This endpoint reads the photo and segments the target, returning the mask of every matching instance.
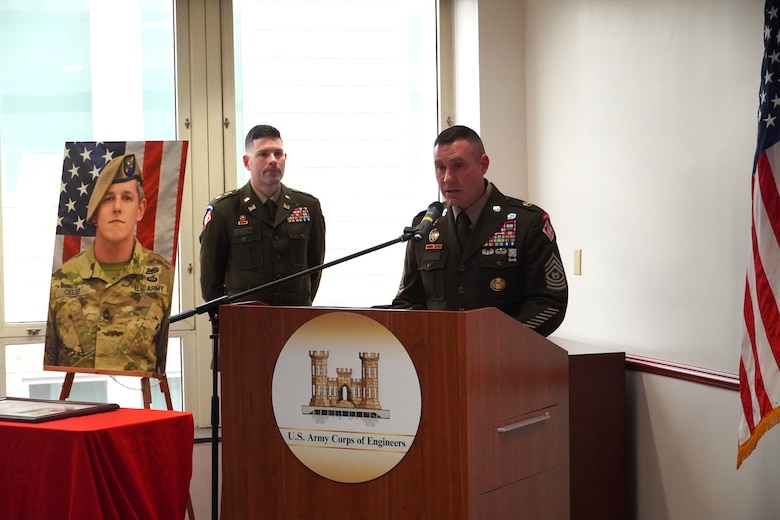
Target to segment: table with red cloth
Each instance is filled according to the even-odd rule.
[[[191,412],[184,412],[121,408],[113,411],[38,423],[0,421],[0,518],[9,520],[104,519],[139,520],[184,519],[189,495],[194,437],[194,425]]]

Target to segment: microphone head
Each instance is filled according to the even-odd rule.
[[[415,242],[423,239],[424,235],[428,234],[432,228],[434,223],[441,215],[443,211],[443,203],[436,201],[429,205],[428,209],[422,220],[415,230],[414,237]]]
[[[443,212],[444,206],[441,202],[436,201],[429,205],[428,212],[431,216],[434,221],[440,217]]]

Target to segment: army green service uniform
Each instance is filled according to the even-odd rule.
[[[325,252],[325,223],[319,200],[310,194],[288,188],[282,184],[275,213],[272,217],[248,182],[242,188],[224,194],[214,199],[207,207],[200,239],[201,288],[204,300],[209,301],[228,295],[234,295],[322,264]],[[270,305],[311,305],[316,294],[321,278],[321,270],[262,291],[255,292],[240,299],[261,301]]]
[[[68,260],[52,274],[49,312],[45,345],[45,364],[49,366],[88,368],[123,371],[164,372],[174,278],[174,266],[161,256],[145,248],[136,239],[132,258],[113,281],[96,259],[93,246]]]
[[[491,191],[462,251],[457,238],[454,211],[448,205],[429,234],[418,242],[408,241],[401,284],[393,303],[394,307],[439,310],[465,310],[484,307],[496,307],[544,336],[553,332],[563,320],[568,301],[568,287],[555,236],[548,214],[535,205],[502,194],[495,186],[491,184]],[[425,212],[414,217],[413,226],[417,227]]]

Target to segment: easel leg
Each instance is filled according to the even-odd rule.
[[[59,400],[66,400],[69,396],[72,388],[73,380],[74,382],[75,372],[66,372],[61,391],[59,398]]]
[[[165,399],[166,405],[168,410],[173,410],[172,397],[171,399],[170,391],[166,374],[159,374],[157,377],[159,378],[159,382],[161,391]]]
[[[152,400],[151,395],[151,389],[149,377],[142,377],[141,384],[143,399],[144,409],[150,409]]]

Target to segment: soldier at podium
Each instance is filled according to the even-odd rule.
[[[439,189],[446,203],[442,216],[434,223],[430,232],[420,241],[408,241],[400,287],[393,301],[392,307],[440,310],[465,310],[484,307],[496,307],[542,335],[550,335],[563,322],[568,300],[568,286],[553,228],[548,214],[537,205],[502,194],[495,185],[484,178],[489,166],[489,159],[480,136],[467,126],[455,125],[441,132],[434,142],[434,167]],[[417,226],[425,215],[423,211],[413,219],[413,227]]]

